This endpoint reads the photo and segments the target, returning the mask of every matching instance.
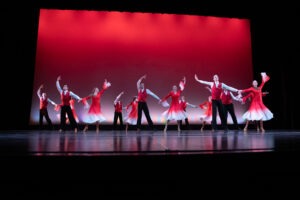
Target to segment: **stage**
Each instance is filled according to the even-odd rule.
[[[286,193],[285,191],[296,191],[294,182],[299,178],[299,167],[300,131],[267,130],[263,134],[250,129],[246,134],[242,131],[217,132],[192,130],[179,132],[172,130],[165,133],[161,130],[155,131],[121,131],[103,130],[98,133],[93,130],[85,132],[79,131],[75,133],[69,130],[64,132],[54,131],[23,130],[1,131],[0,137],[1,179],[2,188],[10,195],[50,196],[55,197],[93,197],[97,195],[104,197],[137,197],[141,198],[152,197],[195,197],[200,189],[202,194],[209,194],[216,189],[223,191],[230,190],[244,192],[251,192],[254,198],[258,193],[263,193],[267,196],[277,194],[291,195],[293,192]]]
[[[265,134],[254,130],[249,130],[245,132],[242,130],[237,131],[231,130],[225,133],[221,130],[213,132],[209,130],[202,131],[196,130],[184,130],[180,132],[172,130],[165,133],[161,130],[154,131],[144,130],[139,132],[132,130],[127,132],[122,130],[115,131],[111,130],[101,130],[98,134],[95,130],[90,130],[86,132],[80,131],[76,132],[69,130],[64,132],[60,132],[56,130],[50,131],[45,130],[41,131],[37,130],[21,130],[17,131],[2,131],[0,134],[0,143],[1,155],[11,155],[16,156],[23,155],[34,156],[112,156],[116,155],[121,156],[170,155],[205,154],[221,154],[271,152],[275,153],[284,151],[295,152],[299,151],[300,131],[266,130]]]

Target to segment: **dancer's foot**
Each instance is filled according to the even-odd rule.
[[[77,127],[76,129],[75,127],[74,132],[77,133],[78,131]]]

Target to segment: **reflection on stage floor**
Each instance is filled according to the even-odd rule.
[[[201,132],[197,130],[192,130],[179,132],[175,131],[169,131],[165,133],[161,131],[143,131],[139,132],[133,131],[104,131],[97,133],[95,131],[79,132],[75,133],[71,131],[67,131],[62,133],[57,131],[49,131],[27,130],[19,131],[4,131],[0,132],[0,153],[3,155],[29,155],[40,156],[44,155],[67,156],[78,156],[132,155],[153,155],[180,154],[206,154],[256,152],[293,151],[297,151],[299,147],[298,143],[300,140],[300,132],[296,131],[268,131],[261,133],[254,131],[249,131],[245,133],[242,131],[230,131],[226,133],[222,131],[213,132],[209,131]]]

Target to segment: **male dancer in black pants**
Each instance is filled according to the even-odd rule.
[[[60,125],[61,127],[59,131],[61,132],[66,130],[66,113],[68,117],[69,118],[71,126],[74,130],[75,133],[77,133],[78,129],[78,125],[74,117],[71,107],[70,102],[71,98],[77,99],[79,101],[83,100],[78,96],[71,91],[69,91],[68,85],[64,85],[63,88],[61,88],[60,83],[61,78],[60,75],[57,79],[56,84],[57,89],[59,92],[61,96],[61,104]]]
[[[233,92],[238,92],[238,90],[223,83],[219,82],[219,78],[217,74],[216,73],[213,77],[213,81],[211,82],[200,80],[198,78],[196,74],[195,75],[195,80],[200,83],[206,85],[210,86],[212,99],[212,131],[217,130],[217,111],[218,111],[221,121],[221,123],[223,127],[225,132],[229,131],[228,130],[227,123],[226,117],[225,119],[225,114],[223,106],[221,99],[221,94],[224,88],[225,89],[226,89]]]
[[[138,113],[137,126],[137,130],[140,131],[141,129],[142,111],[144,111],[148,124],[150,128],[150,129],[154,130],[153,122],[150,116],[150,115],[147,103],[147,96],[149,95],[158,100],[159,102],[160,100],[160,98],[148,89],[145,88],[144,83],[142,83],[142,80],[146,78],[146,75],[144,75],[137,81],[138,99]]]

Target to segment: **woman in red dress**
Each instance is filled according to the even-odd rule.
[[[202,123],[201,131],[203,131],[205,126],[207,122],[211,122],[212,120],[212,96],[209,96],[208,99],[208,101],[206,101],[198,106],[200,107],[200,108],[205,110],[203,115],[201,117],[200,115],[200,120]]]
[[[131,109],[127,116],[125,117],[126,127],[126,133],[128,130],[128,126],[131,125],[136,125],[137,123],[138,114],[137,110],[138,106],[138,100],[137,96],[134,96],[132,101],[126,106],[126,110],[128,110],[131,106]]]
[[[85,105],[88,109],[88,112],[83,116],[83,120],[86,124],[87,123],[83,131],[86,132],[88,129],[88,124],[92,123],[96,123],[96,132],[99,132],[99,128],[100,122],[102,122],[106,120],[106,119],[102,113],[101,110],[101,97],[104,92],[107,88],[111,86],[111,84],[109,81],[108,83],[106,79],[105,80],[103,84],[101,92],[97,87],[93,89],[93,93],[86,97],[82,100]],[[91,99],[91,105],[89,106],[88,102],[86,101],[90,99]]]
[[[259,87],[258,84],[256,80],[253,80],[252,84],[253,86],[247,89],[241,90],[239,90],[239,93],[246,93],[247,95],[242,98],[242,102],[245,103],[247,99],[250,99],[250,105],[248,110],[243,114],[242,118],[246,120],[246,125],[245,123],[244,131],[247,131],[249,121],[254,121],[259,122],[260,128],[259,130],[259,126],[257,127],[258,131],[265,132],[264,128],[263,127],[263,121],[265,121],[269,120],[273,118],[273,113],[265,106],[263,102],[262,97],[264,94],[262,91],[264,84],[271,78],[264,72],[261,73],[262,78],[262,82]]]
[[[168,124],[170,120],[176,120],[178,125],[178,129],[179,133],[181,131],[180,126],[180,120],[184,120],[187,116],[183,109],[182,108],[179,102],[179,99],[184,88],[186,81],[185,76],[181,82],[180,80],[179,88],[180,86],[180,90],[178,90],[176,85],[174,85],[171,92],[161,100],[162,103],[166,101],[170,96],[172,100],[169,109],[162,113],[163,117],[166,121],[164,132],[168,131],[167,130]]]

